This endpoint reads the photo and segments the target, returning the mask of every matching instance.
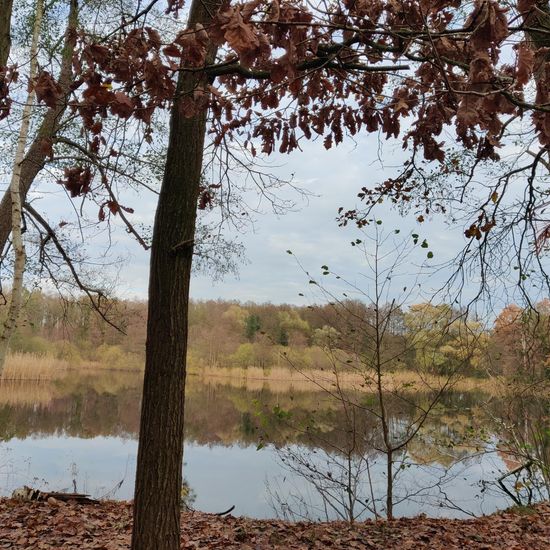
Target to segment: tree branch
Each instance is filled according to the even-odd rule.
[[[24,209],[44,230],[48,238],[52,241],[68,268],[78,288],[88,297],[93,308],[106,323],[122,334],[127,333],[109,319],[101,308],[101,300],[107,298],[103,290],[91,287],[85,284],[81,279],[74,265],[73,261],[68,254],[61,243],[55,232],[48,223],[29,203],[24,203]]]

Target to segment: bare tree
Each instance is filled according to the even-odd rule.
[[[420,282],[427,273],[426,265],[421,266],[417,276],[409,274],[413,248],[408,239],[398,242],[393,234],[384,236],[375,222],[373,233],[354,243],[364,253],[370,272],[362,275],[367,283],[364,288],[343,279],[326,265],[322,267],[324,277],[334,275],[346,287],[335,292],[317,278],[309,279],[333,309],[331,328],[336,329],[323,345],[332,371],[326,380],[311,379],[341,411],[345,421],[341,427],[342,437],[337,441],[331,440],[316,428],[314,415],[306,428],[300,428],[307,439],[327,450],[312,452],[286,446],[279,451],[287,467],[305,477],[315,488],[326,508],[332,510],[332,514],[352,522],[369,512],[375,516],[393,517],[396,504],[427,491],[433,487],[418,487],[395,492],[400,473],[415,464],[407,451],[412,442],[424,435],[424,429],[434,410],[461,377],[479,348],[481,333],[480,328],[469,323],[464,312],[426,303],[422,311],[430,313],[406,327],[408,314],[404,311],[418,293]],[[379,468],[374,475],[374,464],[381,455],[385,464],[385,487],[380,489]],[[306,378],[312,377],[287,355],[286,360]],[[449,353],[445,369],[441,369],[439,358],[442,349]],[[346,380],[350,373],[361,376],[361,383],[350,385]],[[416,249],[423,251],[420,243]]]

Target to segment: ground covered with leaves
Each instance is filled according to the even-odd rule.
[[[527,510],[512,510],[472,520],[450,520],[421,517],[385,521],[360,523],[353,527],[341,522],[323,523],[291,523],[280,521],[217,516],[197,512],[182,515],[183,530],[181,540],[181,549],[217,548],[230,549],[315,549],[320,548],[343,549],[477,549],[550,549],[550,504],[546,503]],[[0,549],[78,549],[117,550],[130,548],[132,510],[130,503],[110,502],[83,505],[57,502],[22,503],[3,498],[0,502]]]

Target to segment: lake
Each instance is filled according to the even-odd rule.
[[[184,473],[193,509],[216,513],[235,505],[233,514],[261,518],[277,517],[322,519],[338,517],[338,503],[350,495],[341,489],[342,474],[353,475],[358,517],[372,517],[373,506],[381,510],[386,481],[385,456],[377,450],[376,438],[370,438],[372,447],[358,445],[354,453],[342,454],[345,429],[341,412],[330,397],[319,391],[257,383],[253,387],[217,380],[209,382],[189,376],[187,391]],[[0,494],[9,495],[16,488],[26,484],[44,490],[77,490],[99,498],[132,499],[137,447],[141,377],[130,373],[104,372],[84,376],[71,373],[59,380],[48,382],[1,382],[0,387]],[[433,516],[463,517],[490,513],[513,504],[496,485],[496,479],[515,465],[502,451],[492,422],[479,413],[484,395],[473,392],[447,394],[406,453],[396,454],[395,515],[413,515],[424,513]],[[396,410],[393,424],[397,430],[409,413]],[[374,428],[367,423],[358,426],[362,433],[371,434]],[[315,416],[315,436],[304,420]]]

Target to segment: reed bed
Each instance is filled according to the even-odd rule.
[[[41,355],[17,353],[13,353],[8,355],[5,366],[0,379],[5,381],[10,380],[14,381],[21,380],[33,380],[37,381],[52,380],[59,378],[65,375],[70,366],[67,360],[61,360],[49,355]]]
[[[88,361],[78,360],[77,362],[64,359],[59,359],[52,355],[42,355],[16,352],[8,355],[0,380],[24,380],[35,381],[54,380],[64,377],[70,371],[76,371],[82,373],[95,373],[100,371],[139,372],[143,371],[143,365],[134,358],[128,360],[112,361],[107,359],[103,361]]]

